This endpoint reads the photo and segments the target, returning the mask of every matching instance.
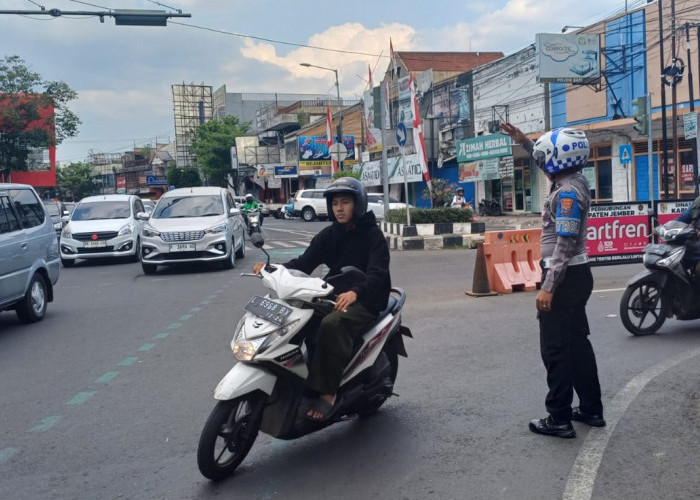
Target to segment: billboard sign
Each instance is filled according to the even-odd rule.
[[[146,175],[146,186],[167,186],[168,184],[166,176],[162,175]]]
[[[298,163],[301,170],[317,169],[323,166],[330,166],[332,162],[328,146],[328,141],[326,136],[300,136],[298,139],[298,149],[299,159]],[[347,149],[347,156],[344,161],[345,165],[351,165],[358,162],[355,156],[355,140],[354,136],[347,135],[343,137],[343,143]]]
[[[490,134],[492,135],[481,136],[469,139],[457,141],[457,159],[458,163],[462,163],[496,157],[509,156],[512,154],[510,138],[506,135],[502,134]]]
[[[588,217],[587,241],[586,246],[591,263],[599,265],[621,264],[641,261],[644,246],[650,242],[651,229],[648,212],[650,207],[648,202],[620,203],[595,204],[590,207]]]
[[[296,178],[298,175],[297,165],[285,165],[283,166],[274,166],[274,178]]]
[[[599,79],[601,75],[600,59],[601,55],[600,46],[600,35],[594,34],[551,34],[541,33],[536,35],[537,60],[538,72],[537,83],[549,82],[564,83],[590,83]]]
[[[117,175],[116,178],[116,192],[119,194],[125,194],[126,192],[126,176],[124,175]]]
[[[387,158],[387,168],[389,179],[389,184],[402,184],[404,181],[404,167],[405,169],[407,182],[420,182],[423,180],[419,154],[411,154],[404,157],[404,162],[403,164],[400,157]],[[352,170],[360,173],[360,180],[366,187],[381,186],[381,161],[377,160],[355,165]]]
[[[657,215],[658,225],[662,225],[678,217],[689,207],[693,204],[693,199],[688,200],[662,200],[664,201],[655,200],[654,205],[654,213]]]

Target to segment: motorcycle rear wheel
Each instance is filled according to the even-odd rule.
[[[262,406],[265,400],[258,394],[253,393],[228,401],[219,401],[212,411],[204,427],[200,438],[197,455],[198,466],[202,475],[210,480],[217,481],[230,476],[245,458],[250,450],[257,436],[262,415]]]
[[[637,283],[628,287],[623,294],[620,304],[620,316],[623,324],[628,331],[637,336],[650,335],[656,333],[666,320],[666,305],[661,295],[661,290],[655,282],[649,280]]]
[[[357,410],[357,415],[361,417],[366,417],[372,415],[377,412],[388,398],[388,397],[379,397],[374,401]],[[390,372],[389,377],[392,383],[395,383],[398,369],[398,355],[392,350],[384,350],[380,355],[386,356],[390,365]]]

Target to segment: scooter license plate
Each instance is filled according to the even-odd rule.
[[[292,313],[292,309],[285,306],[270,299],[254,295],[244,309],[256,316],[281,326]]]

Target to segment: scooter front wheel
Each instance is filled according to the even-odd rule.
[[[659,286],[653,281],[647,280],[630,285],[623,294],[620,304],[620,316],[623,324],[628,331],[637,336],[650,335],[656,333],[666,320],[666,309]]]
[[[214,481],[223,479],[231,475],[248,454],[257,436],[261,420],[264,401],[263,397],[255,392],[244,396],[227,401],[219,401],[211,413],[205,425],[200,438],[197,455],[198,467],[203,476]]]

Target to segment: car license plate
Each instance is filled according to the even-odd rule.
[[[107,245],[107,241],[105,240],[98,240],[96,241],[85,241],[84,243],[84,247],[87,248],[106,247]]]
[[[195,251],[197,246],[193,243],[179,243],[177,244],[171,244],[169,250],[171,252],[176,252]]]
[[[292,311],[292,309],[270,299],[254,295],[244,309],[256,316],[278,325],[282,325],[290,315]]]

